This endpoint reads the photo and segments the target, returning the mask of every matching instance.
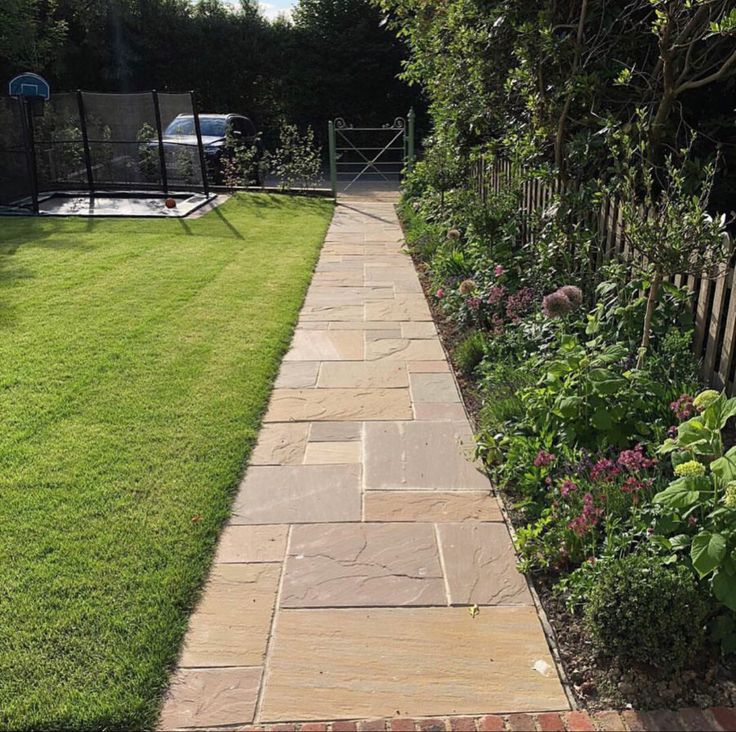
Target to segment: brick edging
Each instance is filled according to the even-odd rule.
[[[421,718],[404,718],[268,724],[247,726],[241,729],[246,732],[671,732],[684,731],[701,732],[736,732],[736,709],[724,707],[714,707],[706,709],[687,708],[678,711],[666,710],[639,712],[632,710],[592,712],[582,711],[527,713]]]

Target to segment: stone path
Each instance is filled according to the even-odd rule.
[[[179,664],[163,707],[161,728],[174,729],[320,720],[548,711],[569,709],[526,583],[516,570],[512,543],[488,482],[472,462],[473,437],[461,400],[410,258],[402,250],[402,234],[391,203],[350,202],[337,208],[289,351],[284,360],[251,462],[236,498],[230,523],[223,533],[211,577],[191,621]]]

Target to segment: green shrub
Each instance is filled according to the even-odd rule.
[[[455,349],[453,355],[454,360],[459,370],[466,376],[471,376],[484,357],[485,349],[485,338],[482,333],[475,331],[465,336],[458,344]]]
[[[707,606],[688,569],[681,565],[664,565],[659,557],[634,554],[620,559],[614,559],[603,564],[598,574],[598,580],[592,587],[584,613],[586,626],[596,647],[606,655],[615,656],[625,663],[648,664],[675,670],[682,668],[702,646]]]

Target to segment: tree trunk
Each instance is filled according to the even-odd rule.
[[[649,347],[651,336],[651,326],[657,298],[662,280],[662,275],[660,271],[656,269],[651,283],[647,301],[641,342],[638,355],[637,364],[637,368],[642,368],[644,363],[645,357]]]

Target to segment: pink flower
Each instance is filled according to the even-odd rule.
[[[695,409],[693,403],[693,397],[687,394],[683,394],[670,404],[670,406],[678,420],[683,421],[689,419],[695,415]]]
[[[540,450],[534,460],[533,463],[535,467],[544,467],[549,465],[553,463],[555,459],[555,455],[544,450]]]
[[[607,458],[600,458],[593,466],[590,474],[593,481],[602,480],[606,482],[611,482],[621,472],[619,467],[611,460]]]
[[[577,486],[571,479],[565,479],[562,483],[560,487],[560,492],[563,497],[566,497],[568,494],[577,490]]]
[[[505,270],[503,266],[499,264],[495,266],[494,271],[495,276],[498,277],[502,276],[505,272]]]
[[[436,298],[441,299],[444,295],[444,290],[441,288],[439,288],[436,292],[435,294]]]
[[[506,293],[506,288],[502,285],[497,285],[490,288],[487,299],[488,304],[493,305],[497,304],[502,300]]]
[[[470,297],[465,300],[467,307],[471,310],[477,310],[480,306],[481,302],[480,298],[474,297]]]
[[[636,447],[630,450],[625,450],[620,453],[616,462],[618,466],[630,472],[634,472],[646,470],[652,467],[656,464],[656,460],[646,457],[643,452],[643,446],[639,443]]]
[[[532,308],[535,298],[533,289],[526,287],[520,289],[515,293],[508,297],[506,305],[506,314],[509,319],[514,322],[518,322],[524,314],[528,313]]]

